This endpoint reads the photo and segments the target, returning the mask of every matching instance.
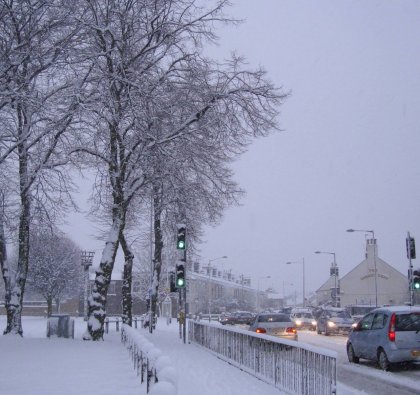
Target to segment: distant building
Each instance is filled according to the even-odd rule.
[[[187,301],[190,314],[209,313],[220,313],[226,311],[245,310],[249,311],[255,309],[257,297],[256,290],[251,288],[251,280],[241,275],[237,276],[229,270],[219,270],[215,267],[211,266],[201,266],[196,261],[187,273]]]
[[[341,307],[352,305],[375,305],[377,300],[377,305],[380,306],[388,304],[394,305],[407,303],[409,300],[408,285],[408,278],[379,257],[377,247],[376,239],[368,239],[366,245],[366,258],[348,273],[339,280],[340,297]],[[318,305],[331,302],[331,291],[334,287],[334,276],[331,276],[316,292]],[[375,266],[377,271],[375,277]]]

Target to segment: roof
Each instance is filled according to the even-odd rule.
[[[400,306],[385,306],[379,307],[372,311],[381,311],[385,310],[391,312],[419,312],[420,314],[420,306],[407,306],[404,305]]]

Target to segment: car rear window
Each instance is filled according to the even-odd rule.
[[[263,315],[258,317],[258,322],[289,322],[290,320],[289,316],[284,314],[278,314],[274,315]]]
[[[414,313],[398,314],[396,316],[396,328],[395,326],[396,331],[420,331],[420,312],[412,312]]]

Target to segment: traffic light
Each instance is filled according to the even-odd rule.
[[[420,270],[415,270],[413,273],[412,286],[414,290],[419,291],[420,291]]]
[[[415,239],[411,237],[407,237],[406,239],[407,257],[409,259],[416,259],[415,240]]]
[[[186,228],[184,225],[180,225],[178,226],[177,237],[177,249],[180,250],[185,250],[186,246]]]
[[[184,265],[180,264],[176,266],[176,279],[175,284],[176,288],[184,288],[186,284],[185,277],[185,269]]]

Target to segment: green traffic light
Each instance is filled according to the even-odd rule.
[[[180,249],[185,249],[185,241],[182,240],[178,241],[178,243],[177,248]]]
[[[177,286],[179,287],[183,287],[184,285],[184,279],[180,278],[178,279],[177,280]]]
[[[419,290],[420,290],[420,282],[415,282],[414,285],[414,289]]]

